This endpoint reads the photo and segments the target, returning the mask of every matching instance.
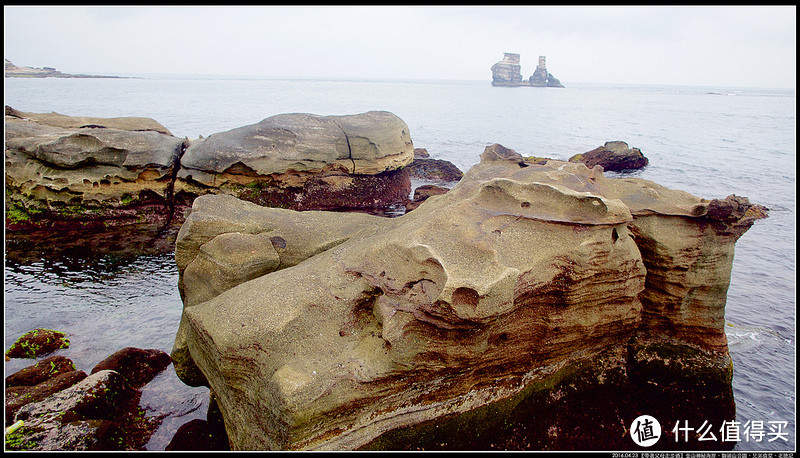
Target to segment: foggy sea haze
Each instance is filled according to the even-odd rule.
[[[564,160],[617,139],[641,150],[650,162],[645,169],[627,174],[708,199],[737,194],[769,208],[769,218],[758,221],[737,241],[726,310],[726,328],[734,370],[733,385],[738,421],[787,421],[787,440],[740,440],[735,451],[784,451],[796,449],[796,90],[727,87],[622,85],[562,82],[566,88],[492,87],[490,74],[485,81],[321,79],[295,79],[177,75],[119,75],[133,78],[107,79],[5,78],[5,105],[24,112],[54,112],[74,116],[111,117],[133,116],[154,118],[178,137],[196,138],[259,122],[269,116],[293,112],[327,115],[355,114],[373,110],[390,111],[407,122],[415,148],[426,148],[432,158],[448,160],[465,172],[479,160],[485,147],[496,142],[525,156],[541,156]],[[171,351],[183,306],[177,289],[178,273],[172,253],[124,258],[100,256],[90,259],[44,256],[34,259],[5,259],[4,343],[6,350],[22,334],[39,326],[69,333],[71,348],[57,352],[72,359],[80,370],[87,371],[111,353],[128,346]],[[205,419],[209,389],[188,387],[178,380],[171,366],[143,389],[141,405],[152,416],[166,416],[146,449],[163,450],[179,426],[195,418]],[[34,362],[14,359],[4,364],[7,375]]]

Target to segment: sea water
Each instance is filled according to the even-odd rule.
[[[427,148],[432,158],[448,160],[464,171],[476,164],[484,147],[497,142],[524,155],[565,159],[618,139],[640,149],[650,160],[649,167],[631,174],[705,198],[723,198],[734,193],[771,209],[769,219],[759,221],[737,242],[726,310],[726,328],[734,369],[733,386],[741,434],[736,450],[791,450],[795,449],[796,364],[795,264],[796,256],[796,98],[794,89],[609,85],[565,82],[566,88],[493,88],[488,81],[389,81],[245,78],[151,75],[119,79],[5,79],[5,104],[21,111],[102,117],[137,116],[154,118],[177,136],[192,139],[254,123],[275,114],[297,112],[334,116],[376,110],[392,111],[408,124],[415,147]],[[177,271],[171,254],[139,256],[133,259],[108,256],[34,255],[5,260],[5,349],[23,332],[37,327],[54,328],[71,334],[72,347],[61,352],[85,371],[116,350],[128,346],[171,350],[182,307],[177,288]],[[170,367],[143,389],[142,404],[149,415],[165,417],[146,448],[162,451],[180,425],[194,418],[206,418],[208,389],[183,386]],[[744,436],[745,425],[751,426],[763,421],[765,434],[761,440]],[[7,375],[31,363],[28,359],[4,363]]]

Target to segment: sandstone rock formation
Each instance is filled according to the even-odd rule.
[[[96,234],[112,247],[119,227],[132,244],[136,235],[145,248],[159,231],[177,229],[183,221],[183,213],[198,195],[225,193],[263,205],[303,210],[326,209],[380,212],[407,201],[411,188],[408,171],[403,168],[413,160],[413,146],[407,124],[391,113],[378,111],[346,116],[320,116],[308,114],[287,114],[270,117],[258,123],[192,141],[173,137],[165,127],[149,118],[94,118],[20,112],[6,106],[6,229],[20,237],[33,230],[41,230],[36,238],[60,245],[75,237],[75,232]]]
[[[621,171],[641,169],[648,164],[648,159],[644,156],[639,148],[630,148],[626,142],[620,141],[611,141],[586,153],[578,154],[569,158],[569,162],[580,162],[591,168],[597,165],[602,166],[605,171]]]
[[[22,113],[7,107],[5,119],[6,139],[5,151],[6,177],[6,229],[26,231],[37,228],[59,230],[77,227],[110,227],[148,221],[163,227],[170,217],[174,173],[184,145],[183,140],[173,137],[168,130],[153,120],[144,118],[75,118],[54,113],[48,114]]]
[[[730,383],[732,372],[722,325],[734,243],[766,210],[738,197],[709,201],[641,179],[609,179],[598,169],[556,160],[533,166],[512,150],[493,144],[482,153],[481,159],[450,192],[425,201],[419,208],[399,218],[378,221],[373,217],[259,208],[223,195],[198,198],[179,236],[176,252],[184,310],[173,356],[178,374],[190,384],[206,383],[216,395],[232,449],[346,449],[445,448],[630,449],[627,427],[640,412],[650,412],[665,424],[679,419],[731,420],[735,414]],[[700,449],[709,445],[695,440],[686,446]],[[294,253],[288,263],[282,257],[283,248]]]
[[[565,87],[560,83],[561,82],[546,70],[546,56],[539,56],[539,62],[534,72],[528,81],[531,86],[540,87]]]
[[[327,116],[294,113],[274,116],[255,124],[212,135],[192,143],[182,158],[176,189],[200,195],[215,189],[265,205],[303,210],[314,209],[373,209],[401,203],[410,194],[410,180],[402,168],[413,160],[413,146],[407,125],[397,116],[385,111],[374,111],[357,115]]]
[[[521,86],[536,87],[564,87],[562,83],[546,70],[546,56],[539,56],[538,64],[534,72],[530,78],[526,80],[522,80],[520,61],[520,55],[515,53],[504,53],[504,59],[491,67],[493,75],[492,86],[517,87]]]
[[[491,68],[493,75],[492,86],[514,85],[519,85],[522,81],[520,59],[520,55],[516,53],[504,53],[504,59],[494,64]]]

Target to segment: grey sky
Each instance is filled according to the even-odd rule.
[[[546,55],[548,70],[563,82],[699,85],[796,88],[796,6],[738,7],[460,7],[456,6],[434,7],[387,6],[375,7],[54,7],[4,7],[4,12],[4,57],[19,66],[52,67],[70,73],[155,73],[295,77],[491,80],[490,67],[507,52],[520,53],[523,77],[532,75],[539,55]]]

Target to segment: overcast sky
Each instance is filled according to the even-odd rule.
[[[541,54],[547,57],[547,70],[563,82],[697,85],[796,88],[796,6],[738,7],[515,7],[421,7],[399,6],[363,7],[73,7],[32,7],[4,6],[4,57],[19,66],[54,67],[62,72],[109,74],[149,73],[292,77],[491,80],[490,66],[503,58],[503,52],[520,53],[523,77],[530,77]]]

